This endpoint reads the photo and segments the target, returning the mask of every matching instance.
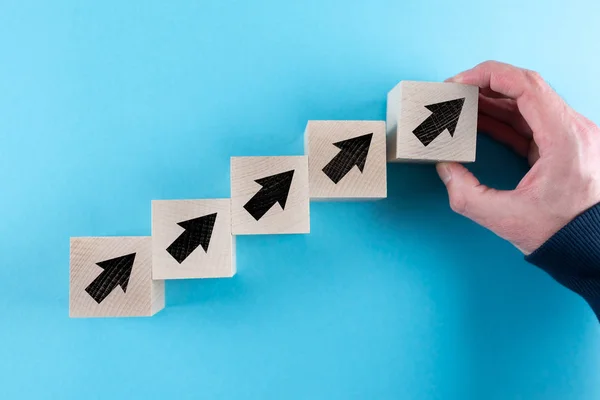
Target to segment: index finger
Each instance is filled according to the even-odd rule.
[[[484,89],[489,89],[505,96],[516,100],[520,112],[534,132],[550,131],[546,127],[557,126],[564,103],[558,94],[542,79],[540,75],[533,71],[516,67],[508,64],[492,61],[487,61],[448,80],[453,82],[474,85]]]

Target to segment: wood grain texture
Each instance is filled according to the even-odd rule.
[[[70,239],[70,317],[117,317],[150,316],[163,309],[165,305],[164,288],[164,281],[152,281],[152,239],[148,237],[82,237]],[[105,271],[97,263],[135,253],[135,258],[127,286],[127,291],[123,292],[121,286],[116,286],[100,304],[85,290]]]
[[[153,256],[152,265],[153,279],[174,279],[231,277],[236,273],[235,260],[235,240],[231,233],[231,199],[202,199],[200,200],[158,200],[152,202],[152,235],[153,239],[152,252]],[[202,246],[197,246],[180,264],[167,250],[179,237],[185,233],[185,229],[178,224],[183,222],[215,213],[216,215],[206,252]]]
[[[402,81],[388,93],[387,110],[388,161],[397,162],[431,162],[446,161],[469,162],[475,161],[476,153],[477,120],[478,110],[478,87],[452,83]],[[461,98],[465,98],[453,138],[447,128],[429,144],[425,146],[413,132],[431,116],[432,112],[426,106]]]
[[[310,233],[310,225],[308,175],[308,156],[277,156],[273,157],[231,157],[232,232],[234,235],[255,234],[277,234]],[[274,204],[258,221],[243,207],[251,201],[263,187],[255,181],[272,176],[294,170],[284,209],[278,204]]]
[[[309,121],[305,130],[305,153],[309,158],[309,187],[311,199],[322,200],[379,199],[387,197],[386,156],[386,130],[384,121]],[[355,159],[346,160],[346,165],[353,167],[336,183],[323,171],[332,161],[340,158],[345,150],[340,149],[335,143],[359,139],[368,134],[372,134],[362,173]]]

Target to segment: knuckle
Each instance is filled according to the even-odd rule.
[[[584,131],[593,134],[595,137],[600,131],[599,127],[591,120],[582,115],[580,115],[582,126]]]
[[[597,142],[599,129],[593,122],[584,116],[578,113],[573,110],[569,110],[568,115],[572,116],[568,119],[569,131],[576,133],[578,139],[586,146],[594,146]]]
[[[466,213],[467,209],[467,202],[465,197],[461,195],[456,195],[456,194],[450,196],[450,208],[455,212],[459,214],[463,215]]]
[[[525,75],[528,81],[533,84],[537,86],[540,86],[545,83],[545,82],[541,75],[536,71],[529,70],[525,70]]]
[[[475,69],[482,71],[489,71],[494,69],[497,64],[498,66],[498,62],[493,60],[487,60],[483,62],[482,62],[477,65],[476,65]]]
[[[487,60],[479,64],[479,66],[484,67],[488,67],[493,66],[498,64],[498,62],[494,60]]]

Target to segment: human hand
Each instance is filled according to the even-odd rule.
[[[531,168],[515,189],[510,191],[499,191],[480,184],[476,177],[463,166],[457,163],[438,163],[437,170],[448,191],[451,208],[509,241],[525,254],[530,254],[575,217],[600,201],[600,129],[592,122],[571,108],[536,72],[489,60],[448,80],[454,82],[480,86],[478,129],[487,133],[494,139],[511,147],[517,154],[528,158]]]

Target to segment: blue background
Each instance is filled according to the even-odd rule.
[[[68,319],[69,236],[150,235],[150,200],[229,196],[229,156],[303,154],[302,132],[308,119],[384,119],[386,94],[400,79],[441,80],[486,59],[498,59],[539,70],[576,109],[599,122],[598,42],[600,6],[596,0],[546,1],[354,1],[350,0],[257,1],[0,1],[0,399],[256,398],[261,399],[599,399],[600,335],[597,321],[583,301],[522,260],[522,256],[506,242],[449,211],[446,194],[431,165],[389,165],[389,198],[381,202],[312,204],[311,235],[238,238],[238,275],[230,279],[167,282],[167,308],[151,319]],[[527,166],[499,144],[480,137],[474,170],[485,183],[504,188],[514,187]]]

